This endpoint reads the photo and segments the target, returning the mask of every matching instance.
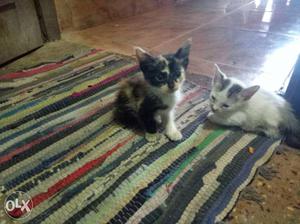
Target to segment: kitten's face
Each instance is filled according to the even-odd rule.
[[[224,113],[237,110],[258,91],[259,86],[253,86],[246,89],[241,83],[234,79],[228,77],[221,71],[216,64],[216,72],[215,76],[213,80],[213,85],[212,90],[210,96],[210,105],[212,112]]]
[[[228,89],[224,89],[222,90],[215,88],[212,89],[210,96],[210,105],[212,112],[217,112],[219,113],[236,110],[238,108],[239,108],[242,103],[238,97],[236,96],[228,96]],[[235,87],[228,87],[230,88],[235,88],[238,90],[239,87],[237,86]]]
[[[178,90],[185,79],[185,72],[187,68],[189,60],[188,58],[191,44],[188,42],[183,45],[177,52],[173,54],[163,55],[156,57],[153,56],[143,50],[139,48],[136,49],[136,53],[140,64],[140,67],[144,75],[145,80],[152,86],[157,88],[161,93],[170,93],[174,92]]]

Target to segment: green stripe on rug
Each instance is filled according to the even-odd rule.
[[[185,167],[195,159],[199,154],[200,153],[211,143],[218,137],[222,135],[222,134],[226,131],[222,129],[218,129],[209,134],[197,147],[196,145],[197,150],[188,157],[173,174],[167,179],[166,184],[168,184],[172,183]]]

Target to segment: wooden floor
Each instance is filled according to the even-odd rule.
[[[175,50],[184,40],[193,37],[193,42],[189,70],[194,73],[209,75],[213,75],[213,64],[218,63],[228,74],[242,78],[249,82],[259,83],[266,88],[276,90],[280,87],[292,69],[300,49],[300,1],[295,0],[198,0],[191,0],[173,7],[170,6],[137,16],[112,22],[83,30],[63,33],[63,38],[69,41],[82,43],[94,47],[101,48],[133,56],[133,46],[140,46],[156,53],[164,53]]]

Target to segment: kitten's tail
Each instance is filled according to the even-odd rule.
[[[300,122],[296,117],[293,112],[293,111],[290,106],[289,109],[284,113],[283,118],[286,136],[285,142],[290,146],[295,148],[299,148],[300,150]]]

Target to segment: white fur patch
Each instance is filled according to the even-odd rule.
[[[174,141],[178,141],[178,140],[182,139],[182,135],[180,131],[177,128],[175,122],[175,111],[173,110],[169,110],[165,116],[166,120],[166,124],[165,129],[166,134],[170,140]]]
[[[170,140],[175,141],[181,140],[182,139],[182,135],[180,131],[176,128],[175,124],[171,126],[171,128],[166,129],[166,134]]]
[[[169,67],[169,63],[167,59],[161,55],[160,54],[159,59],[164,62],[165,62],[165,66],[166,65],[164,69],[161,71],[169,75],[170,73]]]

